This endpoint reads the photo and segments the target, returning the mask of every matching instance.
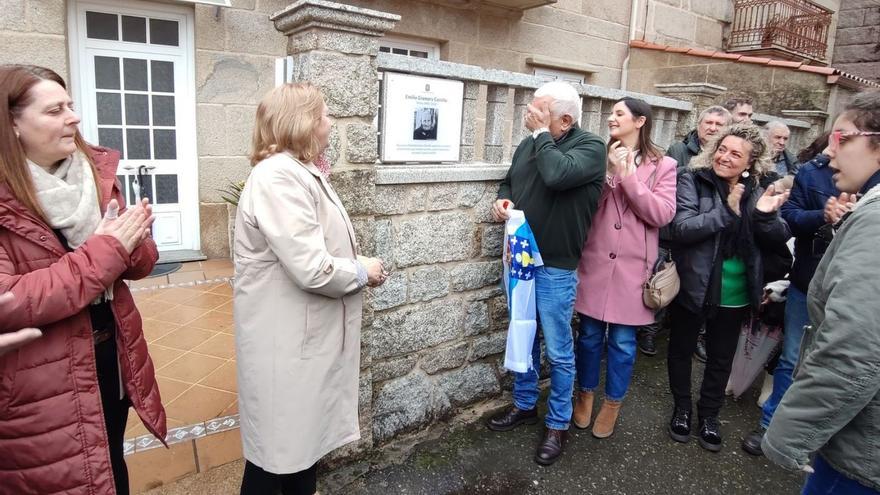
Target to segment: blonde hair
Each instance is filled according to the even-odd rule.
[[[249,158],[252,166],[273,154],[281,152],[289,152],[302,162],[311,162],[321,153],[321,144],[315,136],[315,131],[321,122],[324,105],[324,99],[318,88],[309,83],[287,83],[273,89],[263,97],[257,109],[252,142],[252,150]]]
[[[750,144],[752,148],[748,160],[750,173],[762,177],[774,168],[770,158],[770,148],[760,128],[752,124],[736,124],[726,128],[720,133],[712,138],[702,149],[701,153],[692,159],[689,165],[693,169],[711,168],[714,156],[724,138],[731,136],[739,137]]]

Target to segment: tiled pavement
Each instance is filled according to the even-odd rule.
[[[232,266],[229,260],[211,260],[185,264],[181,269],[169,275],[131,282],[132,292],[143,320],[144,332],[155,367],[161,396],[168,418],[170,449],[165,449],[142,425],[136,414],[131,412],[126,430],[127,463],[129,468],[132,491],[136,493],[242,457],[238,427],[232,308]]]

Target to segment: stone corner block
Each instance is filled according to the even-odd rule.
[[[352,216],[373,214],[375,190],[373,171],[368,169],[344,169],[332,172],[332,181],[333,187],[343,203],[348,214]]]
[[[473,301],[468,304],[465,318],[464,335],[469,336],[477,335],[486,331],[490,328],[490,316],[488,304],[484,301]]]
[[[482,229],[481,244],[481,256],[486,257],[499,257],[502,255],[504,240],[504,224],[487,225]]]
[[[427,349],[460,336],[460,330],[464,317],[464,308],[458,301],[438,301],[438,302],[395,309],[375,316],[373,323],[371,350],[373,359],[380,359],[407,354]]]
[[[275,23],[275,28],[288,36],[310,28],[321,28],[337,31],[358,33],[373,36],[381,36],[388,31],[402,18],[398,15],[324,0],[299,0],[282,10],[271,15],[270,19]]]
[[[347,150],[346,148],[347,159],[349,163],[364,164],[372,164],[376,162],[378,158],[377,130],[373,125],[362,123],[350,123],[346,127]]]
[[[463,406],[494,395],[500,394],[501,390],[494,366],[488,363],[478,363],[437,376],[437,387],[445,393],[452,405],[457,406]]]
[[[464,263],[453,268],[450,273],[452,290],[458,292],[469,290],[479,289],[489,285],[496,284],[500,281],[502,270],[501,260],[495,261],[468,263]]]
[[[424,374],[420,372],[413,372],[403,377],[387,382],[377,392],[373,401],[373,413],[372,432],[374,439],[378,442],[386,441],[401,433],[420,427],[441,416],[450,410],[451,406],[446,393],[442,393],[436,389],[432,381]]]
[[[382,286],[371,289],[372,297],[372,308],[377,311],[388,309],[403,305],[407,302],[407,275],[403,272],[395,272],[388,278]]]
[[[456,368],[463,365],[468,355],[468,345],[465,341],[451,346],[431,350],[426,352],[419,366],[424,371],[429,374],[434,374],[440,371]]]
[[[427,301],[448,295],[449,293],[449,276],[446,270],[440,267],[434,266],[429,266],[420,268],[411,273],[410,279],[409,302],[414,303]]]
[[[491,334],[482,336],[474,340],[472,351],[468,361],[476,361],[491,355],[501,353],[505,351],[506,345],[507,332],[503,331],[499,331]]]
[[[400,267],[405,267],[423,264],[432,264],[443,262],[464,260],[470,257],[476,231],[475,227],[470,217],[464,212],[450,212],[446,213],[425,215],[399,222],[395,230],[396,238],[402,241],[395,246],[396,265]]]

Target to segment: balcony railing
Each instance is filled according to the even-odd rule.
[[[727,51],[738,52],[751,52],[756,55],[762,55],[793,60],[808,60],[822,63],[826,63],[827,40],[833,13],[829,10],[805,0],[734,0],[734,19]]]

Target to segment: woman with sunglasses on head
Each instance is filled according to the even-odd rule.
[[[124,201],[116,180],[119,152],[86,144],[78,130],[79,121],[61,76],[46,68],[23,65],[0,65],[0,186],[0,293],[12,293],[1,297],[0,333],[16,332],[26,327],[39,327],[43,336],[0,357],[0,494],[61,493],[128,494],[128,476],[123,455],[123,436],[131,405],[149,431],[162,440],[166,434],[166,419],[137,308],[125,281],[147,277],[159,256],[155,243],[149,238],[152,215],[147,201],[121,212]]]
[[[783,242],[790,237],[789,229],[776,212],[788,196],[787,190],[778,195],[772,185],[765,191],[758,182],[772,167],[768,145],[760,129],[750,124],[740,124],[726,128],[691,161],[690,168],[678,178],[676,214],[667,231],[681,282],[681,290],[670,308],[671,329],[667,360],[670,386],[674,401],[674,411],[669,426],[670,437],[677,442],[689,442],[691,434],[691,379],[692,357],[700,328],[705,325],[706,333],[707,359],[697,405],[699,421],[699,444],[706,449],[715,453],[723,447],[718,416],[724,401],[724,390],[728,380],[742,324],[752,311],[760,306],[763,296],[763,259],[760,246]]]
[[[658,256],[659,229],[671,220],[675,212],[676,161],[666,156],[650,139],[653,124],[650,105],[641,100],[627,97],[616,103],[608,120],[611,142],[608,151],[606,180],[589,235],[583,249],[578,269],[579,280],[575,308],[579,315],[580,324],[576,346],[576,365],[579,390],[572,418],[577,427],[586,428],[590,425],[595,391],[599,384],[602,356],[607,352],[605,395],[591,433],[598,438],[605,438],[613,434],[622,401],[628,389],[637,353],[637,327],[654,322],[654,311],[645,306],[642,299],[642,289]]]
[[[795,237],[794,248],[794,261],[789,273],[790,284],[786,292],[783,341],[777,363],[772,372],[772,392],[761,406],[763,413],[758,427],[744,437],[742,444],[743,450],[752,455],[761,455],[761,441],[780,401],[791,383],[805,326],[809,321],[807,310],[806,294],[811,278],[830,241],[824,234],[824,226],[835,223],[841,215],[834,209],[826,207],[830,198],[836,198],[840,193],[835,186],[832,177],[834,172],[828,165],[831,158],[826,154],[830,136],[827,132],[815,139],[813,143],[798,155],[799,163],[789,199],[781,206],[780,213]]]
[[[763,454],[784,468],[814,472],[806,480],[803,495],[842,493],[853,495],[880,493],[880,451],[877,443],[880,436],[880,311],[876,297],[880,289],[880,257],[877,247],[880,236],[880,91],[858,94],[834,123],[828,150],[833,179],[838,190],[861,199],[832,226],[833,239],[824,254],[810,283],[806,301],[811,325],[806,327],[794,380],[776,409],[762,443]],[[810,456],[818,451],[810,468]]]

